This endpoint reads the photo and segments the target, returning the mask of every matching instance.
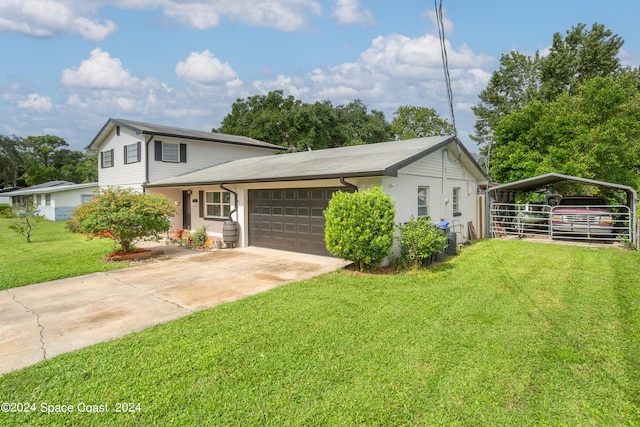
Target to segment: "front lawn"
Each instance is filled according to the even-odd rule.
[[[477,243],[434,269],[391,275],[364,274],[342,271],[277,289],[208,310],[113,341],[69,354],[0,377],[1,401],[33,405],[34,413],[0,413],[0,425],[245,425],[383,425],[572,425],[640,425],[640,298],[639,253],[629,251],[492,240]],[[68,410],[68,404],[74,412],[48,414],[42,410]],[[86,413],[87,408],[106,412]]]
[[[13,230],[8,228],[13,219],[0,218],[0,257],[2,264],[0,271],[0,290],[36,283],[101,271],[106,271],[126,267],[128,264],[110,263],[101,260],[115,249],[112,240],[100,239],[90,240],[80,234],[74,234],[65,229],[65,222],[42,221],[35,230],[32,237],[32,243],[26,243],[25,238]]]

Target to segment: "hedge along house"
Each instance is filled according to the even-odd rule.
[[[470,238],[465,224],[479,222],[477,204],[477,188],[486,178],[481,168],[456,137],[441,136],[285,154],[237,160],[182,175],[158,180],[148,185],[148,191],[167,195],[178,203],[188,203],[190,207],[181,209],[173,221],[174,228],[179,229],[188,224],[194,229],[205,225],[210,235],[222,236],[225,221],[231,218],[239,224],[238,246],[256,246],[316,254],[328,255],[324,241],[324,212],[334,191],[364,190],[379,186],[396,201],[396,223],[407,222],[411,217],[428,216],[435,222],[444,221],[460,223],[459,238],[463,240]],[[189,200],[183,199],[182,194],[190,194]]]
[[[237,159],[270,155],[283,150],[282,147],[247,137],[231,135],[111,118],[105,124],[86,149],[98,153],[98,183],[101,188],[112,186],[127,187],[144,192],[149,181],[156,181]]]
[[[12,205],[18,205],[23,206],[28,203],[33,204],[37,207],[39,214],[52,221],[61,221],[71,219],[71,215],[72,211],[82,204],[90,201],[98,187],[97,183],[76,184],[65,181],[52,181],[49,182],[14,191],[5,193],[2,195],[11,197]]]

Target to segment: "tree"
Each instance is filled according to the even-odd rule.
[[[475,134],[471,137],[480,144],[485,143],[504,118],[513,113],[519,112],[528,103],[535,101],[552,102],[564,92],[576,94],[579,87],[594,77],[602,77],[611,76],[622,72],[617,56],[624,41],[602,25],[595,23],[589,31],[584,24],[579,24],[566,33],[566,38],[559,33],[555,33],[549,55],[541,58],[537,51],[533,58],[514,51],[507,55],[502,55],[499,68],[492,76],[486,89],[479,94],[481,102],[472,109],[476,115]]]
[[[0,135],[0,188],[13,187],[17,186],[19,179],[25,171],[25,164],[22,146],[22,140],[18,137],[15,136],[11,137]]]
[[[319,149],[386,141],[390,139],[389,127],[383,112],[374,110],[369,112],[367,106],[357,99],[347,105],[334,107],[329,100],[307,104],[290,96],[284,97],[282,90],[276,90],[264,95],[253,96],[246,99],[237,99],[232,106],[232,111],[223,119],[221,127],[212,131],[246,136],[279,145],[289,151],[301,151],[309,149]]]
[[[545,100],[551,101],[565,91],[574,94],[581,85],[592,78],[610,76],[616,73],[620,69],[619,52],[624,43],[622,39],[600,24],[594,23],[591,30],[586,30],[586,24],[578,24],[568,31],[564,38],[558,33],[553,34],[553,41],[548,56],[542,61],[541,70],[542,92]]]
[[[528,103],[539,98],[540,76],[540,60],[538,52],[532,57],[513,51],[506,55],[502,55],[500,61],[500,68],[493,73],[488,85],[478,96],[481,102],[471,109],[478,118],[475,124],[476,134],[470,137],[479,143],[483,143],[504,117],[523,108]]]
[[[396,211],[393,200],[378,187],[374,187],[371,191],[351,193],[339,191],[333,195],[325,212],[325,240],[328,251],[334,256],[353,261],[360,270],[377,264],[389,254],[394,238],[395,225],[394,220]]]
[[[91,234],[101,237],[112,238],[122,252],[129,252],[137,242],[148,236],[157,237],[159,233],[167,231],[171,224],[170,219],[176,212],[176,207],[173,202],[162,195],[138,193],[130,189],[122,188],[110,188],[99,190],[92,201],[82,205],[74,211],[74,219],[80,232]]]
[[[390,131],[396,138],[401,140],[431,136],[450,135],[454,134],[453,126],[445,119],[440,118],[434,109],[424,107],[406,106],[399,107],[394,114],[394,117],[390,125]]]
[[[43,218],[39,213],[37,206],[30,202],[21,206],[17,205],[12,208],[12,213],[15,220],[9,227],[25,237],[27,243],[31,243],[31,237],[34,231]]]
[[[575,95],[565,92],[552,102],[535,101],[528,104],[519,112],[513,113],[503,119],[497,128],[495,136],[497,143],[491,161],[491,175],[499,182],[508,182],[550,172],[555,172],[638,187],[640,167],[640,93],[637,83],[631,74],[617,77],[595,77],[581,86]]]

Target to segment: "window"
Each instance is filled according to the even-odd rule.
[[[186,144],[180,143],[170,143],[159,141],[155,141],[155,160],[157,161],[177,163],[187,163],[187,148]]]
[[[418,217],[427,216],[429,215],[428,208],[428,191],[429,187],[419,186],[418,189],[417,207],[418,209]]]
[[[113,149],[101,152],[101,167],[104,168],[114,167],[113,160]]]
[[[36,197],[36,205],[38,205],[38,206],[42,204],[42,196],[41,194],[37,194]]]
[[[124,146],[124,154],[125,164],[137,163],[141,161],[141,146],[140,142]]]
[[[453,197],[452,204],[453,212],[454,216],[459,216],[460,214],[460,188],[456,187],[457,188],[453,188]]]
[[[93,199],[93,195],[89,194],[82,194],[81,197],[81,204],[85,204],[91,202]]]
[[[51,195],[49,194],[45,194],[45,206],[51,206]]]
[[[210,218],[224,218],[229,216],[231,209],[231,194],[226,191],[205,192],[204,212],[204,216]]]

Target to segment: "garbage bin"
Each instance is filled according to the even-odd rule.
[[[449,222],[443,221],[436,223],[436,225],[444,236],[448,236],[450,232]],[[448,245],[446,245],[442,250],[442,251],[436,254],[435,260],[439,262],[443,262],[446,258],[447,254],[447,249]]]

